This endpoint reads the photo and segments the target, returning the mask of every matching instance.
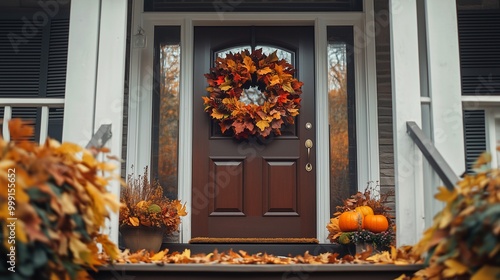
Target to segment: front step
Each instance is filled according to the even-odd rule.
[[[324,280],[383,280],[394,279],[403,274],[411,275],[422,268],[422,265],[384,265],[362,264],[335,264],[313,265],[296,264],[294,265],[267,265],[197,264],[165,264],[161,265],[151,264],[120,264],[112,266],[102,267],[96,272],[90,271],[91,276],[96,280],[105,280],[128,279],[138,280],[169,279],[198,280],[246,279],[273,280],[293,279]]]

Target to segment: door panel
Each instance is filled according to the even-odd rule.
[[[314,27],[195,27],[194,78],[193,184],[192,227],[192,237],[316,237],[316,196],[315,155],[313,147],[309,160],[307,150],[304,145],[306,139],[311,139],[315,144],[314,115]],[[278,47],[292,52],[291,58],[296,69],[296,77],[304,83],[300,112],[294,124],[282,129],[283,135],[271,137],[265,141],[252,138],[247,141],[237,141],[230,135],[222,134],[219,127],[203,109],[202,96],[206,96],[207,83],[204,76],[213,64],[217,52],[235,47],[253,45]],[[307,172],[304,168],[307,162],[311,162],[314,170]],[[312,123],[312,129],[305,129],[305,123]]]

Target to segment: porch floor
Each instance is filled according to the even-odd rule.
[[[394,279],[403,274],[410,275],[423,267],[420,265],[339,264],[327,264],[317,265],[305,264],[275,265],[271,264],[265,265],[207,264],[118,264],[99,268],[99,272],[92,272],[91,275],[97,280],[132,279],[136,280],[163,279],[261,279],[312,279],[383,280]],[[265,253],[272,254],[276,256],[292,256],[301,255],[308,251],[312,256],[328,252],[337,252],[342,256],[349,253],[350,248],[335,244],[180,244],[164,243],[162,249],[168,248],[170,253],[176,251],[181,252],[185,249],[190,249],[192,254],[209,253],[216,249],[220,252],[231,250],[236,251],[243,250],[250,254]]]
[[[138,280],[163,279],[245,279],[260,279],[264,280],[271,279],[324,279],[369,280],[385,280],[394,279],[398,277],[402,274],[410,275],[423,267],[420,265],[406,265],[402,266],[396,265],[347,264],[303,265],[304,264],[288,265],[236,265],[214,264],[167,264],[163,265],[149,264],[120,264],[101,268],[98,272],[93,274],[94,279],[99,280],[131,279]]]

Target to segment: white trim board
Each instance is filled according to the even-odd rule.
[[[179,198],[190,207],[191,203],[192,157],[192,144],[193,86],[192,88],[194,26],[267,25],[283,26],[288,25],[307,25],[315,27],[316,103],[317,143],[316,147],[317,163],[317,238],[322,243],[328,242],[326,226],[332,214],[329,205],[329,169],[328,124],[325,107],[328,103],[326,94],[318,94],[327,92],[327,76],[326,53],[327,41],[326,35],[327,26],[354,26],[355,36],[364,36],[368,34],[375,34],[373,22],[373,7],[372,0],[365,0],[365,8],[369,13],[356,12],[340,13],[228,13],[221,14],[215,13],[142,13],[142,0],[137,0],[134,4],[133,20],[132,27],[142,26],[149,42],[153,42],[154,26],[173,25],[181,26],[181,76],[180,115],[179,148]],[[358,47],[359,51],[355,53],[356,67],[356,105],[357,135],[366,135],[362,139],[358,136],[358,175],[359,189],[363,190],[367,181],[371,180],[376,181],[379,177],[379,162],[375,57],[375,40]],[[127,171],[140,170],[151,162],[151,117],[152,93],[153,46],[149,43],[144,49],[131,49],[131,59],[128,146]],[[180,242],[188,242],[191,237],[191,215],[183,217]],[[132,28],[132,35],[136,33],[136,28]]]

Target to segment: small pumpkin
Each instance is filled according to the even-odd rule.
[[[363,227],[363,215],[358,212],[354,211],[348,211],[350,212],[345,212],[340,215],[339,220],[339,227],[342,232],[346,232],[353,231],[361,230]]]
[[[387,218],[383,215],[369,215],[364,218],[364,229],[368,230],[372,232],[377,233],[382,232],[387,230],[389,226]]]
[[[374,213],[373,209],[369,206],[359,206],[355,208],[355,211],[361,213],[365,218],[368,215],[374,215]]]

